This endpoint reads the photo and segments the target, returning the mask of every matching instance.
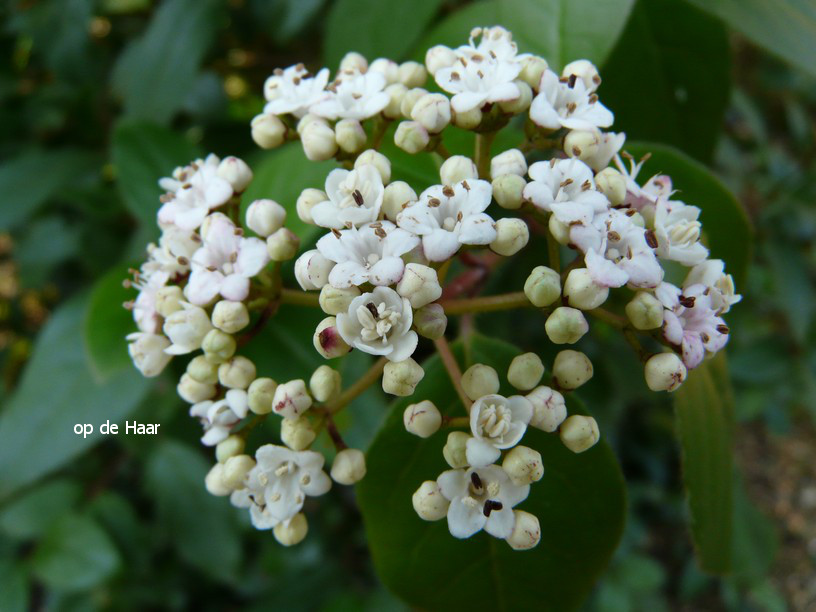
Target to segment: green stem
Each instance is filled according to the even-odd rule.
[[[443,416],[442,427],[458,428],[459,427],[469,427],[469,417],[457,417]]]
[[[619,329],[625,329],[628,325],[627,320],[623,317],[602,308],[597,308],[592,310],[587,311],[587,313],[600,320],[610,325]]]
[[[453,299],[443,300],[438,303],[443,306],[445,313],[450,315],[470,313],[502,311],[518,308],[533,307],[524,293],[525,292],[515,292],[493,296],[486,296],[471,298]]]
[[[365,374],[350,387],[340,394],[335,400],[328,403],[324,406],[324,412],[328,415],[332,415],[338,412],[364,392],[379,379],[385,366],[389,362],[384,357],[377,360]]]
[[[480,133],[476,135],[475,148],[475,161],[478,171],[480,179],[490,180],[490,151],[492,142],[496,134],[495,132],[488,132],[486,133]]]
[[[442,362],[465,409],[468,411],[472,403],[463,389],[461,381],[462,377],[462,373],[446,339],[443,337],[434,341],[438,353]]]
[[[319,307],[319,296],[314,293],[291,289],[282,288],[279,295],[280,303],[291,304],[313,307]]]

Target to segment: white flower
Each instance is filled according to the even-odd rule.
[[[536,125],[553,130],[563,127],[570,129],[589,130],[613,125],[614,115],[598,99],[597,95],[589,90],[581,79],[574,75],[560,78],[550,70],[546,70],[542,76],[539,90],[530,107],[530,118]]]
[[[289,520],[302,509],[306,496],[319,496],[327,492],[331,486],[331,480],[323,470],[324,458],[321,454],[311,451],[294,451],[282,446],[268,444],[259,448],[256,453],[257,464],[249,472],[246,479],[246,488],[232,493],[231,502],[238,507],[249,507],[253,524],[260,529],[268,529],[274,527],[277,523]]]
[[[654,175],[641,187],[637,182],[637,177],[644,163],[649,159],[648,155],[637,162],[630,156],[624,152],[630,163],[628,170],[619,155],[615,155],[614,159],[617,167],[626,180],[626,188],[627,192],[624,205],[649,216],[659,198],[663,197],[668,198],[673,193],[671,177],[664,175]]]
[[[598,172],[609,166],[610,161],[616,156],[624,144],[626,138],[624,133],[605,132],[598,130],[573,130],[568,133],[564,140],[564,150],[569,156],[578,158],[585,162],[594,170]]]
[[[493,465],[479,468],[447,470],[438,477],[437,483],[444,498],[451,502],[447,512],[447,518],[450,534],[458,538],[468,538],[483,529],[495,537],[503,539],[512,533],[514,522],[513,507],[529,496],[530,485],[515,485],[504,470],[498,466]]]
[[[462,244],[477,245],[487,245],[497,238],[493,219],[484,212],[489,206],[492,196],[492,187],[489,182],[482,180],[464,180],[452,186],[435,185],[425,190],[416,203],[410,205],[401,211],[397,217],[397,222],[400,227],[422,237],[422,243],[425,256],[431,261],[445,261],[458,251]]]
[[[469,464],[475,467],[488,466],[500,458],[501,450],[513,447],[520,441],[526,430],[533,413],[533,407],[530,401],[521,395],[508,398],[495,394],[491,394],[482,397],[475,401],[470,410],[470,426],[474,437],[468,440],[466,447],[466,457]]]
[[[157,333],[161,326],[161,317],[157,310],[157,292],[166,285],[169,279],[169,274],[161,270],[150,272],[150,268],[144,266],[145,275],[134,271],[134,281],[130,282],[130,286],[137,288],[139,293],[132,305],[133,317],[140,331],[147,333]]]
[[[517,50],[517,45],[512,39],[512,33],[501,26],[477,27],[471,30],[468,45],[463,45],[456,49],[457,56],[470,58],[476,55],[489,56],[501,61],[512,61],[516,58]]]
[[[198,417],[204,429],[204,434],[201,439],[202,444],[209,446],[214,446],[228,437],[233,426],[246,416],[248,412],[247,392],[239,389],[231,389],[226,392],[225,398],[215,402],[208,400],[193,405],[190,410],[190,416]]]
[[[160,186],[171,189],[163,198],[164,203],[157,214],[160,224],[173,224],[184,230],[194,230],[198,228],[212,209],[219,207],[228,201],[233,194],[233,189],[229,182],[217,174],[220,159],[214,155],[209,155],[205,161],[199,160],[184,168],[175,170],[173,178],[160,180]]]
[[[386,78],[381,72],[370,70],[363,74],[356,71],[342,71],[328,88],[329,93],[327,98],[314,104],[310,109],[313,114],[328,119],[349,119],[364,120],[378,114],[389,104],[390,96],[383,90],[387,84]]]
[[[184,291],[186,297],[192,304],[205,305],[219,295],[234,301],[241,301],[247,297],[249,290],[249,279],[259,273],[269,260],[266,245],[262,240],[254,237],[246,238],[230,219],[219,213],[215,213],[209,218],[203,238],[203,244],[192,257],[192,271],[187,285]]]
[[[654,220],[654,229],[657,242],[656,254],[660,257],[678,262],[686,266],[693,266],[705,260],[708,255],[708,249],[699,242],[702,227],[698,219],[701,211],[698,207],[687,205],[679,201],[673,201],[666,198],[659,198],[656,205]]]
[[[384,187],[381,174],[374,165],[366,164],[351,170],[335,169],[329,173],[325,185],[328,199],[313,206],[310,213],[315,224],[332,229],[341,229],[350,225],[357,227],[363,224],[375,221],[379,215],[383,200]]]
[[[129,343],[128,351],[137,369],[146,377],[154,377],[160,374],[172,358],[165,350],[170,346],[170,341],[164,336],[160,334],[137,332],[127,335],[126,339]]]
[[[610,207],[606,197],[596,190],[592,169],[579,159],[554,159],[548,162],[536,162],[529,167],[529,175],[532,180],[524,188],[523,196],[540,209],[553,212],[557,220],[567,225],[578,223],[586,225],[590,223],[597,214],[605,211]]]
[[[370,293],[365,293],[352,300],[346,313],[337,314],[337,328],[341,336],[346,343],[366,353],[384,356],[392,362],[400,362],[412,356],[418,342],[418,336],[411,328],[413,317],[412,309],[409,300],[401,297],[393,289],[385,287],[377,287]]]
[[[380,221],[366,225],[359,229],[353,228],[341,231],[334,230],[317,241],[317,249],[327,259],[336,263],[329,274],[329,282],[333,287],[341,289],[368,282],[378,286],[385,286],[397,283],[402,277],[404,270],[404,262],[400,257],[419,245],[419,238],[387,221]]]
[[[184,230],[174,225],[166,225],[163,229],[158,245],[152,243],[147,246],[148,260],[143,266],[144,271],[162,271],[173,277],[186,274],[190,269],[190,261],[194,253],[201,245],[200,236],[194,231]]]
[[[173,313],[165,320],[163,328],[164,333],[173,344],[165,350],[172,355],[186,354],[201,348],[204,336],[213,329],[209,316],[204,309],[185,302],[180,302],[182,309]]]
[[[682,290],[664,282],[656,291],[656,295],[667,309],[664,313],[663,336],[671,343],[681,349],[683,361],[688,369],[693,369],[700,364],[707,353],[714,354],[726,345],[728,338],[728,327],[712,305],[710,293],[707,287],[701,284],[690,285]]]
[[[276,115],[290,114],[299,119],[309,112],[311,106],[327,98],[329,94],[325,90],[329,77],[329,70],[325,68],[321,69],[316,75],[312,76],[302,63],[289,67],[284,70],[277,69],[273,75],[268,78],[264,86],[264,92],[268,102],[264,108],[264,112]]]
[[[452,94],[451,106],[456,113],[463,113],[480,108],[487,103],[510,101],[518,98],[522,94],[514,81],[521,70],[521,64],[499,59],[488,54],[472,53],[468,57],[460,56],[452,66],[438,69],[434,75],[437,84],[445,91]]]
[[[732,305],[741,301],[742,296],[735,293],[733,278],[724,272],[725,264],[721,259],[703,261],[690,270],[683,284],[684,288],[699,284],[708,288],[712,306],[719,314],[727,313]]]

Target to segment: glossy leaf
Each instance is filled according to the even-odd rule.
[[[734,512],[732,546],[733,572],[738,578],[750,580],[759,580],[767,574],[773,564],[779,545],[779,540],[774,523],[757,508],[750,498],[740,475],[735,473],[734,482]]]
[[[418,398],[430,398],[444,414],[463,414],[463,409],[437,356],[425,361],[425,376],[413,397],[395,403],[385,424],[367,453],[368,475],[356,488],[375,567],[387,587],[414,607],[432,610],[471,609],[511,610],[516,609],[577,609],[609,560],[621,536],[625,510],[625,493],[621,472],[611,449],[604,441],[579,456],[567,451],[556,435],[529,429],[522,442],[542,452],[545,469],[544,479],[532,486],[530,497],[517,507],[537,515],[542,525],[542,541],[533,551],[515,552],[505,543],[482,532],[467,540],[455,540],[449,533],[445,519],[430,524],[419,519],[412,508],[411,496],[424,480],[433,480],[447,468],[441,453],[447,435],[444,431],[424,440],[409,435],[403,427],[403,409]],[[512,358],[521,352],[506,343],[474,335],[466,347],[459,344],[454,348],[458,355],[468,354],[468,362],[488,363],[504,376]],[[572,400],[570,410],[582,411]]]

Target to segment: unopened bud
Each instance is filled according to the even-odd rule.
[[[487,365],[483,364],[477,363],[466,370],[462,376],[461,383],[466,395],[474,401],[484,396],[498,393],[500,386],[498,375],[495,369]]]
[[[594,372],[592,364],[588,357],[582,352],[571,350],[565,350],[559,352],[556,356],[553,366],[553,377],[559,386],[563,389],[571,390],[580,387],[592,378]]]
[[[443,448],[443,456],[450,467],[457,469],[467,467],[469,464],[466,457],[466,449],[467,443],[471,436],[464,432],[454,431],[449,434],[445,445]]]
[[[219,462],[222,463],[226,462],[229,458],[242,454],[245,447],[245,442],[244,438],[238,435],[230,435],[216,445],[216,457]]]
[[[278,523],[273,529],[273,534],[276,540],[283,546],[292,546],[297,544],[304,540],[308,532],[308,523],[305,516],[302,512],[297,514],[289,520]]]
[[[316,350],[326,359],[332,359],[346,354],[352,349],[342,338],[337,328],[336,318],[332,316],[324,319],[319,323],[313,337],[313,344]]]
[[[404,275],[395,288],[402,297],[408,298],[413,308],[420,308],[438,299],[442,293],[442,289],[439,283],[436,270],[430,267],[414,263],[410,263],[405,266]]]
[[[559,429],[559,433],[562,443],[570,450],[575,453],[580,453],[586,451],[597,443],[600,437],[598,426],[594,418],[582,415],[573,415],[566,419]]]
[[[441,305],[437,303],[431,303],[415,311],[414,316],[414,325],[418,333],[422,336],[433,340],[441,338],[445,333],[447,325],[447,318]]]
[[[403,417],[405,429],[409,432],[422,438],[427,438],[439,430],[442,420],[441,414],[435,405],[429,400],[425,400],[416,404],[412,404],[407,407],[404,412]]]
[[[309,387],[312,395],[318,402],[326,402],[338,395],[341,390],[341,377],[340,372],[326,365],[321,365],[315,371],[310,378]]]
[[[365,146],[367,138],[366,134],[359,121],[352,119],[342,119],[335,124],[335,136],[337,144],[342,150],[348,153],[355,153],[361,150]]]
[[[247,309],[243,302],[239,302],[227,300],[222,300],[214,305],[212,316],[212,322],[215,327],[227,333],[235,333],[246,327],[249,323],[249,314]]]
[[[185,373],[181,377],[177,387],[177,393],[183,400],[191,404],[195,404],[212,398],[216,393],[216,388],[214,384],[202,383],[195,380],[189,374]]]
[[[502,463],[502,467],[515,485],[521,486],[528,485],[541,479],[544,473],[544,468],[541,454],[533,449],[520,445],[511,449],[506,455]]]
[[[530,425],[549,433],[553,432],[557,429],[567,416],[567,412],[565,400],[562,394],[546,386],[539,386],[526,396],[528,400],[533,406],[533,415],[530,421]]]
[[[421,87],[427,80],[427,72],[424,66],[418,62],[408,61],[401,64],[398,69],[397,78],[399,82],[409,88]]]
[[[328,124],[318,121],[310,121],[303,129],[301,133],[301,140],[304,152],[307,158],[312,161],[319,161],[331,159],[336,154],[338,147],[334,131]]]
[[[312,404],[312,399],[307,392],[305,382],[301,379],[297,379],[278,385],[273,400],[273,411],[280,416],[287,419],[296,419],[304,412],[310,408]]]
[[[205,488],[213,496],[228,496],[232,491],[231,487],[227,487],[223,480],[224,468],[224,464],[220,463],[216,463],[209,471],[205,478]]]
[[[450,122],[451,116],[450,101],[444,94],[428,93],[421,97],[414,105],[410,116],[421,125],[430,133],[434,134],[443,130]]]
[[[264,149],[272,149],[281,146],[286,140],[286,134],[287,130],[286,126],[280,118],[272,114],[264,113],[253,118],[251,122],[251,135],[254,142],[260,147]]]
[[[473,130],[479,127],[483,118],[483,114],[480,108],[476,107],[465,112],[457,112],[452,109],[452,123],[461,129],[469,130]]]
[[[440,177],[443,185],[454,185],[462,181],[472,179],[478,179],[478,171],[474,162],[468,157],[460,155],[453,155],[444,161],[440,168]]]
[[[520,79],[514,82],[519,91],[519,96],[511,100],[500,102],[499,106],[504,113],[517,115],[525,112],[530,107],[533,97],[532,87]]]
[[[411,118],[414,105],[425,95],[429,92],[422,88],[411,88],[403,96],[400,108],[402,115],[407,118]]]
[[[300,238],[287,228],[281,228],[266,239],[267,251],[271,260],[279,262],[286,261],[293,258],[297,253],[300,243]]]
[[[303,451],[310,447],[316,438],[316,432],[312,429],[311,425],[306,417],[302,416],[296,419],[283,419],[281,422],[281,439],[284,444],[295,451]]]
[[[388,219],[395,223],[398,214],[408,205],[413,202],[417,201],[417,194],[406,182],[400,181],[396,181],[386,186],[384,190],[382,210]]]
[[[547,62],[543,58],[530,54],[520,59],[522,67],[519,77],[522,80],[535,90],[539,89],[541,79],[548,66]]]
[[[377,58],[370,64],[369,69],[370,72],[378,72],[384,75],[387,84],[391,84],[397,82],[398,78],[399,65],[392,60],[385,58]]]
[[[575,308],[562,306],[555,309],[550,315],[545,323],[545,330],[548,337],[554,344],[574,344],[589,331],[589,326],[582,312]]]
[[[161,316],[166,318],[175,312],[182,310],[182,306],[180,302],[184,300],[182,289],[178,286],[174,285],[170,285],[160,288],[156,293],[156,310]]]
[[[403,121],[398,126],[395,135],[395,143],[398,147],[411,154],[415,154],[424,150],[429,145],[430,137],[426,129],[416,121]]]
[[[389,394],[403,397],[411,395],[424,376],[424,370],[417,362],[410,358],[400,362],[388,362],[385,366],[382,381],[382,387],[385,392]]]
[[[354,168],[359,170],[362,166],[369,165],[374,166],[380,175],[384,185],[388,185],[391,178],[391,164],[386,156],[373,149],[368,149],[360,154],[355,161]]]
[[[236,193],[240,193],[244,191],[251,181],[253,177],[252,171],[246,163],[239,158],[232,156],[228,156],[221,161],[216,172],[218,176],[228,182]]]
[[[513,550],[528,550],[537,546],[541,537],[541,531],[539,519],[534,515],[522,510],[513,510],[514,518],[514,524],[512,532],[505,540]]]
[[[597,89],[601,82],[599,73],[595,65],[587,59],[580,59],[571,62],[564,66],[562,73],[563,77],[575,76],[583,81],[586,88],[589,92],[593,92]]]
[[[492,158],[490,168],[491,178],[495,179],[503,175],[510,174],[522,177],[527,173],[527,163],[524,154],[518,149],[509,149]]]
[[[299,218],[305,223],[314,224],[311,214],[311,209],[317,204],[328,200],[326,193],[321,190],[312,188],[307,188],[302,191],[296,202],[296,210]]]
[[[392,120],[403,117],[401,109],[403,99],[408,91],[407,87],[400,83],[394,83],[386,87],[384,91],[389,95],[389,102],[382,112],[385,117]]]
[[[524,288],[524,292],[526,296],[534,306],[541,308],[549,306],[561,297],[561,285],[560,276],[556,271],[544,266],[537,266],[531,273],[525,282]]]
[[[503,174],[492,180],[493,196],[501,207],[508,210],[518,210],[523,204],[523,191],[527,183],[524,178],[515,174]]]
[[[343,289],[335,288],[326,283],[321,290],[319,298],[319,303],[321,308],[326,314],[335,315],[342,313],[346,313],[352,300],[361,294],[360,290],[355,286]]]
[[[676,390],[685,381],[687,374],[687,369],[678,355],[668,352],[654,355],[648,359],[645,365],[645,377],[648,387],[653,391],[666,391],[671,392]]]
[[[605,168],[598,173],[595,178],[596,186],[597,190],[605,195],[609,201],[614,206],[618,206],[624,203],[626,195],[626,180],[619,171],[613,168]]]
[[[358,449],[348,448],[338,452],[334,460],[330,473],[332,479],[336,482],[343,485],[351,485],[361,480],[366,474],[365,454]]]
[[[540,381],[544,373],[545,368],[539,356],[534,353],[530,352],[515,357],[510,364],[507,377],[510,384],[517,389],[527,391],[533,389]]]
[[[452,66],[457,61],[457,56],[455,52],[447,46],[441,45],[437,45],[428,49],[425,56],[425,65],[429,73],[433,75],[440,69]]]
[[[512,256],[518,252],[527,245],[529,238],[529,230],[527,225],[523,220],[515,218],[504,218],[497,220],[495,225],[497,236],[495,240],[489,245],[492,250],[498,254],[504,256]]]
[[[368,68],[368,62],[364,56],[357,52],[351,51],[344,55],[339,65],[340,71],[344,71],[365,73]]]
[[[588,269],[584,268],[579,268],[571,270],[565,282],[563,294],[567,299],[570,306],[583,310],[591,310],[599,307],[605,302],[609,294],[609,288],[598,285],[592,278]]]
[[[238,355],[219,366],[218,373],[219,382],[224,386],[231,389],[247,389],[251,383],[256,377],[256,368],[252,361],[242,356]]]
[[[446,516],[450,503],[443,495],[439,486],[436,481],[424,481],[412,496],[412,502],[414,510],[420,518],[426,521],[434,521],[442,519]]]
[[[626,305],[625,310],[627,316],[634,327],[640,330],[648,330],[655,329],[662,326],[664,318],[664,308],[660,301],[651,293],[643,292],[638,292],[632,300]]]
[[[286,211],[281,205],[274,201],[269,199],[259,199],[251,203],[248,208],[246,214],[246,221],[249,228],[259,236],[265,238],[277,231],[284,225],[286,218]]]
[[[218,329],[213,329],[204,336],[202,343],[202,349],[207,359],[214,363],[221,363],[232,357],[237,347],[236,341],[233,336]]]
[[[313,249],[303,253],[295,262],[295,275],[297,282],[304,291],[322,289],[328,282],[329,275],[336,263],[329,260],[318,251]]]
[[[217,364],[212,363],[203,355],[198,355],[189,362],[186,371],[192,378],[198,382],[206,384],[216,384],[218,380],[217,372],[218,368]]]
[[[274,396],[277,388],[277,384],[273,379],[266,377],[255,378],[250,385],[248,389],[248,406],[251,411],[256,414],[261,415],[267,414],[272,411]]]
[[[621,133],[603,132],[596,130],[573,130],[564,138],[564,150],[567,155],[581,160],[598,173],[608,167],[611,160],[619,151],[625,141],[625,135]]]
[[[562,222],[553,214],[551,214],[548,221],[548,228],[553,237],[559,244],[566,245],[570,243],[570,226]]]
[[[245,454],[240,454],[229,458],[224,463],[224,467],[222,475],[222,481],[224,485],[234,490],[238,488],[241,488],[248,473],[256,464],[255,460],[250,456]]]

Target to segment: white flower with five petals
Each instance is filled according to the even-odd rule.
[[[342,229],[350,225],[357,227],[377,220],[382,206],[384,191],[382,176],[374,165],[364,164],[352,170],[337,169],[330,171],[325,184],[328,200],[318,203],[311,209],[310,214],[314,222],[319,226],[332,229]]]
[[[673,193],[671,177],[664,175],[654,175],[641,187],[637,181],[638,174],[649,157],[647,156],[636,162],[631,156],[624,152],[624,156],[629,160],[629,169],[617,154],[614,158],[615,164],[625,179],[627,192],[625,198],[624,205],[642,213],[647,219],[652,216],[656,202],[662,197],[667,198]]]
[[[171,278],[180,275],[186,274],[190,269],[190,261],[194,253],[201,245],[201,239],[197,232],[181,229],[174,225],[168,225],[163,228],[162,234],[157,245],[152,243],[147,246],[148,260],[143,266],[144,271],[161,271],[167,273]]]
[[[170,341],[164,336],[160,334],[136,332],[127,335],[125,339],[129,342],[128,351],[137,369],[146,377],[154,377],[160,374],[172,358],[165,350],[170,346]]]
[[[238,389],[231,389],[226,392],[224,399],[216,401],[207,400],[193,405],[190,410],[190,415],[199,419],[204,429],[204,434],[201,439],[202,444],[213,447],[228,437],[233,426],[246,416],[248,412],[248,400],[246,391]]]
[[[311,106],[327,98],[330,94],[325,90],[329,79],[329,70],[325,68],[321,69],[316,75],[312,75],[303,64],[298,64],[282,70],[278,68],[273,75],[268,78],[264,86],[264,92],[268,101],[263,112],[278,115],[290,114],[297,118],[301,118],[308,113]]]
[[[684,204],[683,202],[662,197],[657,200],[654,217],[654,229],[657,242],[656,252],[659,257],[678,262],[686,266],[693,266],[705,260],[708,255],[708,249],[700,243],[700,238],[702,226],[698,219],[701,211],[698,207]]]
[[[171,190],[163,198],[164,203],[158,213],[159,224],[173,224],[184,230],[195,230],[200,226],[210,211],[226,203],[233,196],[233,188],[229,182],[217,174],[220,161],[216,155],[210,155],[203,162],[199,160],[184,168],[175,170],[173,177],[160,180],[160,185]]]
[[[542,76],[538,95],[533,99],[529,112],[531,120],[537,125],[552,130],[563,128],[582,130],[588,130],[610,127],[614,120],[613,114],[598,99],[598,95],[587,89],[583,81],[575,75],[560,78],[550,70],[546,70]]]
[[[730,275],[725,273],[725,265],[723,261],[718,259],[704,261],[696,265],[688,274],[683,284],[684,288],[699,284],[708,288],[712,306],[719,314],[727,313],[732,305],[741,301],[742,295],[736,294],[733,279]]]
[[[701,284],[689,285],[682,290],[667,283],[663,283],[655,293],[665,307],[663,331],[664,338],[680,349],[684,363],[688,369],[693,369],[701,363],[707,353],[712,354],[723,348],[727,342],[729,330],[723,319],[717,314],[717,310],[713,307],[709,289]]]
[[[491,27],[478,27],[471,30],[468,45],[461,46],[454,51],[461,57],[469,58],[475,55],[489,56],[501,61],[512,61],[516,58],[518,47],[512,39],[512,33],[501,26],[493,26]]]
[[[387,84],[386,78],[382,73],[369,70],[366,74],[351,70],[340,72],[334,82],[329,85],[327,97],[311,106],[310,112],[320,117],[332,120],[345,119],[365,120],[378,114],[388,105],[391,96],[383,90]]]
[[[559,221],[567,225],[579,223],[586,225],[592,222],[597,214],[605,212],[609,207],[609,202],[603,194],[596,190],[593,172],[589,166],[578,159],[554,159],[548,162],[537,162],[531,165],[528,171],[531,181],[525,187],[523,193],[525,199],[529,200],[537,207],[543,210],[552,212]]]
[[[475,52],[466,56],[460,56],[452,66],[440,68],[434,75],[437,84],[445,91],[452,94],[451,107],[456,113],[465,113],[491,103],[517,100],[521,93],[514,81],[521,71],[521,65],[513,61],[502,60],[487,53],[483,54]]]
[[[530,401],[522,396],[512,396],[508,398],[495,394],[490,394],[477,399],[470,408],[470,426],[473,437],[468,440],[466,446],[466,458],[469,464],[474,467],[488,466],[498,460],[502,450],[515,446],[522,438],[532,417],[533,407]]]

